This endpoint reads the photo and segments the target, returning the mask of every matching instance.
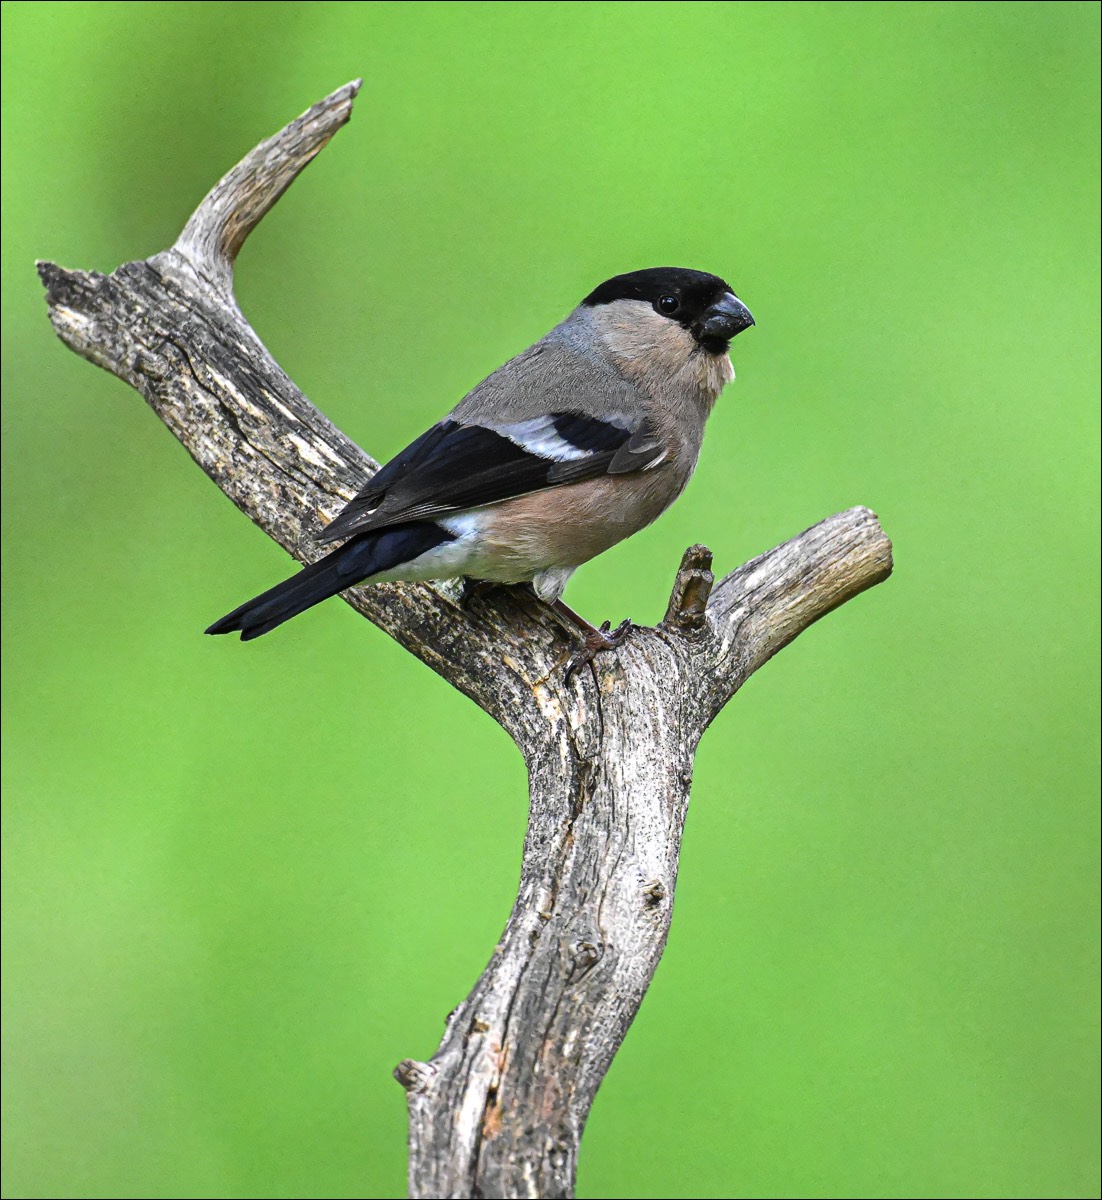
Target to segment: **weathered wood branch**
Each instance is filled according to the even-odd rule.
[[[343,598],[481,706],[510,732],[529,764],[530,812],[518,898],[491,961],[469,997],[452,1013],[444,1039],[429,1063],[406,1060],[395,1073],[408,1091],[411,1131],[410,1187],[412,1196],[571,1196],[579,1141],[595,1093],[650,983],[668,934],[695,747],[704,729],[749,675],[813,621],[891,573],[891,547],[871,511],[857,507],[828,519],[713,584],[710,552],[698,545],[684,554],[665,619],[566,682],[563,667],[569,648],[556,622],[505,592],[462,608],[454,585],[384,585],[351,589]],[[39,264],[54,329],[70,348],[134,386],[210,477],[250,518],[303,563],[317,556],[316,533],[376,469],[376,464],[328,421],[281,371],[239,311],[232,290],[233,259],[253,227],[349,117],[358,82],[336,91],[247,156],[205,198],[172,248],[148,260],[124,264],[109,276]]]

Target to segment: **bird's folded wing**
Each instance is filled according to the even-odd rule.
[[[667,448],[644,419],[632,426],[624,419],[604,420],[584,414],[559,412],[523,421],[489,427],[446,419],[429,430],[384,466],[321,534],[319,541],[330,542],[373,529],[496,502],[524,494],[609,473],[618,474],[659,465]]]

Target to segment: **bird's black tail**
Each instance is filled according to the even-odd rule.
[[[287,620],[359,581],[350,579],[340,571],[340,558],[345,547],[340,547],[295,575],[235,609],[205,630],[206,634],[222,634],[240,631],[242,640],[250,640],[268,632]]]
[[[382,573],[409,563],[442,543],[453,540],[453,535],[431,522],[415,522],[361,534],[303,569],[299,573],[240,606],[207,628],[205,633],[215,635],[240,631],[242,642],[258,637],[333,595]]]

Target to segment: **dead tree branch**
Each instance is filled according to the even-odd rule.
[[[869,509],[855,508],[831,517],[713,584],[710,553],[699,545],[685,552],[665,619],[566,682],[562,668],[567,645],[556,623],[504,595],[463,610],[451,585],[382,585],[350,589],[344,599],[477,703],[510,733],[529,765],[530,809],[519,894],[501,939],[474,990],[452,1015],[443,1041],[429,1063],[406,1060],[395,1073],[409,1094],[412,1196],[572,1196],[579,1140],[595,1093],[641,1002],[664,947],[670,920],[696,744],[704,729],[751,674],[813,621],[891,573],[891,546]],[[378,466],[325,418],[280,369],[240,313],[233,295],[233,260],[251,230],[349,117],[358,82],[338,90],[247,155],[203,200],[173,247],[145,261],[126,263],[108,276],[39,263],[54,330],[71,349],[135,387],[213,481],[259,526],[303,563],[317,556],[316,533]]]

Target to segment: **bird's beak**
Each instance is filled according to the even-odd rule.
[[[727,293],[704,313],[700,324],[698,337],[701,342],[713,341],[726,343],[740,332],[755,324],[754,319],[749,310],[733,294]]]

